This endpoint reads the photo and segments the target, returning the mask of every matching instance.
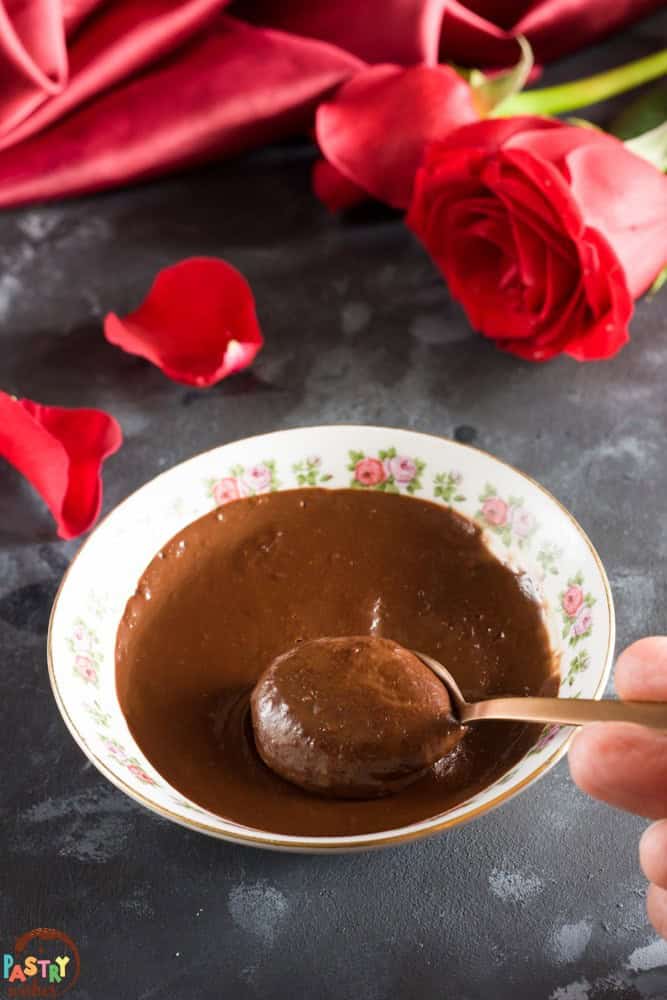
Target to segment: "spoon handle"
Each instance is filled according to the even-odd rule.
[[[611,700],[593,700],[558,698],[518,697],[514,698],[496,698],[474,703],[467,703],[460,707],[460,718],[463,723],[481,720],[511,720],[531,722],[548,722],[579,726],[591,722],[630,722],[667,732],[667,702],[627,702]]]

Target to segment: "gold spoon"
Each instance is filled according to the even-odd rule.
[[[509,720],[531,722],[555,723],[578,726],[593,722],[627,722],[667,731],[667,702],[640,702],[528,696],[493,698],[473,703],[467,702],[451,673],[440,662],[425,654],[413,651],[417,657],[443,681],[449,693],[454,717],[462,724],[482,720]]]

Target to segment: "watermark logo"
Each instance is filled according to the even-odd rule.
[[[16,939],[13,950],[4,952],[0,969],[0,982],[8,998],[37,997],[58,997],[73,987],[79,978],[80,968],[80,957],[77,947],[70,937],[61,931],[50,928],[36,928]]]

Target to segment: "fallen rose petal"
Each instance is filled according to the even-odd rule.
[[[333,213],[344,211],[366,200],[368,196],[367,192],[349,179],[325,159],[320,159],[314,164],[312,176],[313,191],[318,199]]]
[[[469,85],[449,66],[417,66],[406,69],[392,65],[377,65],[361,71],[338,90],[332,99],[319,105],[316,117],[316,135],[321,150],[327,161],[355,185],[379,200],[402,210],[409,205],[414,178],[427,143],[443,137],[454,128],[478,119]]]
[[[245,278],[231,265],[217,258],[193,257],[159,272],[147,296],[139,308],[122,319],[110,312],[105,318],[104,331],[108,341],[129,353],[143,357],[157,366],[170,378],[183,383],[200,387],[211,386],[227,376],[250,365],[264,342],[258,323],[252,292]]]
[[[0,455],[21,472],[41,495],[54,517],[60,538],[70,539],[89,529],[98,517],[102,500],[101,466],[104,460],[118,450],[122,442],[122,431],[116,420],[105,412],[94,409],[75,409],[45,406],[27,399],[17,399],[0,390]]]

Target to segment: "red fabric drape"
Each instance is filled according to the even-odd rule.
[[[660,7],[661,0],[431,0],[247,0],[231,4],[221,0],[0,0],[0,206],[95,190],[236,152],[309,128],[318,102],[367,63],[430,64],[449,59],[470,65],[504,65],[516,59],[516,33],[528,35],[539,62],[556,58]]]

